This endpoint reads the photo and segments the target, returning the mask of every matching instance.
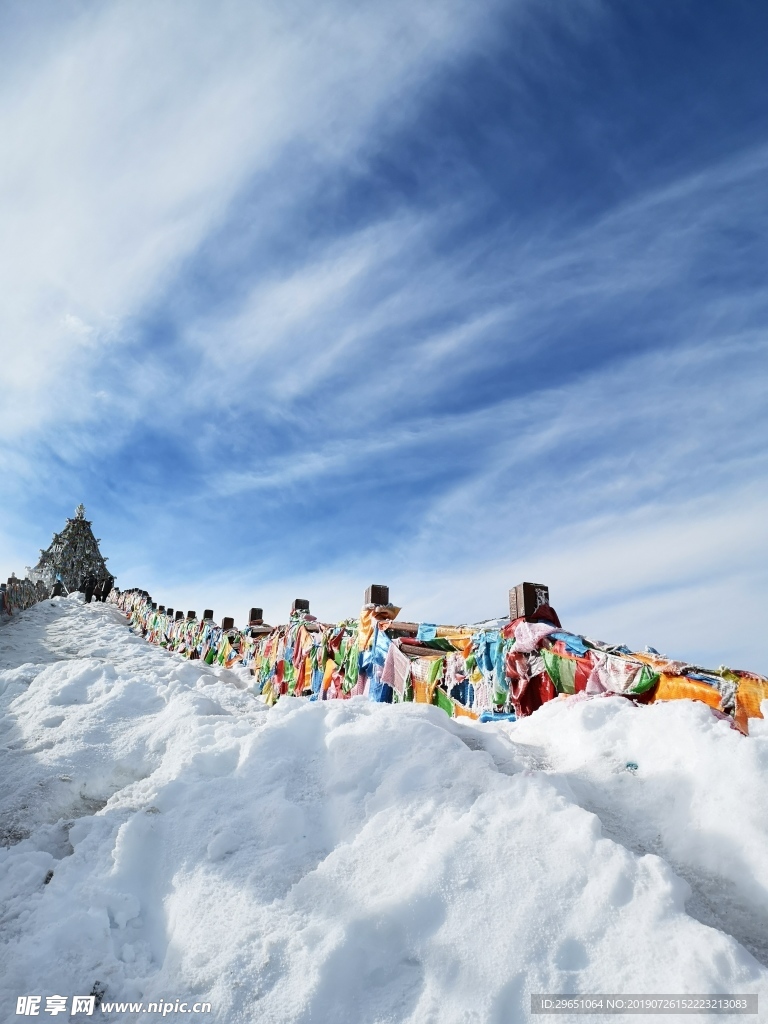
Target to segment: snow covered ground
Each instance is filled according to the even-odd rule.
[[[248,676],[183,661],[132,636],[116,608],[61,598],[35,607],[0,627],[0,940],[2,1021],[14,1018],[17,996],[105,992],[103,1006],[113,1000],[209,1000],[212,1012],[164,1019],[352,1024],[412,1021],[427,1024],[510,1024],[530,1017],[530,992],[760,993],[762,1020],[768,1018],[768,728],[762,723],[745,739],[701,705],[685,702],[638,707],[620,698],[551,702],[526,721],[502,726],[453,721],[435,707],[374,705],[360,698],[321,704],[287,698],[268,711],[248,691]],[[101,1020],[150,1020],[150,1015],[95,1009]]]

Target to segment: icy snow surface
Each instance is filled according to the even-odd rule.
[[[489,725],[452,721],[438,708],[287,699],[269,711],[249,692],[247,674],[212,670],[151,647],[130,633],[116,608],[61,598],[26,611],[0,627],[0,943],[2,1020],[13,1019],[17,994],[87,994],[98,980],[107,1000],[206,999],[214,1005],[208,1021],[504,1024],[529,1018],[530,992],[757,992],[768,1000],[768,862],[768,731],[762,724],[746,739],[700,705],[685,701],[640,708],[621,698],[553,702],[520,724]],[[99,1019],[150,1020],[150,1016],[100,1014]]]

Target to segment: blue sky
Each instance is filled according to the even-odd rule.
[[[280,622],[293,596],[307,596],[321,618],[355,614],[367,583],[386,582],[408,617],[459,622],[503,613],[507,588],[524,579],[549,583],[554,604],[570,628],[700,661],[768,671],[768,415],[768,199],[767,8],[755,3],[549,3],[445,0],[287,3],[49,3],[5,5],[0,13],[0,264],[5,288],[0,319],[1,478],[0,575],[22,570],[83,500],[121,587],[143,586],[163,603],[242,617],[252,603]]]

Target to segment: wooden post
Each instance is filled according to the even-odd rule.
[[[389,587],[385,585],[372,584],[365,590],[364,605],[385,606],[389,604]]]
[[[166,611],[166,613],[169,618],[173,618],[174,614],[174,610],[172,607],[168,607]]]
[[[522,617],[530,617],[542,605],[549,604],[549,590],[546,585],[524,582],[511,589],[509,593],[509,606],[510,620]]]
[[[181,621],[183,620],[184,616],[183,612],[181,610],[177,610],[175,616],[175,621]]]
[[[224,617],[222,621],[222,628],[225,632],[234,628],[234,619],[231,617]]]
[[[196,612],[194,611],[188,611],[187,614],[187,619],[188,619],[192,620],[196,618]]]
[[[261,625],[263,622],[263,609],[254,607],[250,609],[248,621],[250,625]]]
[[[292,604],[291,615],[292,615],[299,611],[303,611],[309,613],[310,605],[308,599],[295,598]]]
[[[203,620],[210,621],[208,620],[213,620],[213,610],[209,609],[206,609],[203,614]]]

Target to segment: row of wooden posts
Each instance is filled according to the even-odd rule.
[[[542,605],[549,605],[549,590],[546,585],[524,582],[509,590],[509,620],[531,615]],[[390,605],[389,586],[372,583],[365,591],[364,606],[385,607]],[[271,629],[263,622],[263,608],[254,607],[249,610],[248,628],[266,632]],[[179,621],[184,621],[185,617],[184,612],[153,602],[146,594],[153,610]],[[297,613],[310,614],[310,601],[304,598],[294,598],[291,607],[291,617]],[[221,626],[224,631],[235,629],[234,617],[223,617]],[[202,621],[213,621],[213,609],[205,609]],[[196,612],[193,610],[186,613],[186,620],[196,620]]]

